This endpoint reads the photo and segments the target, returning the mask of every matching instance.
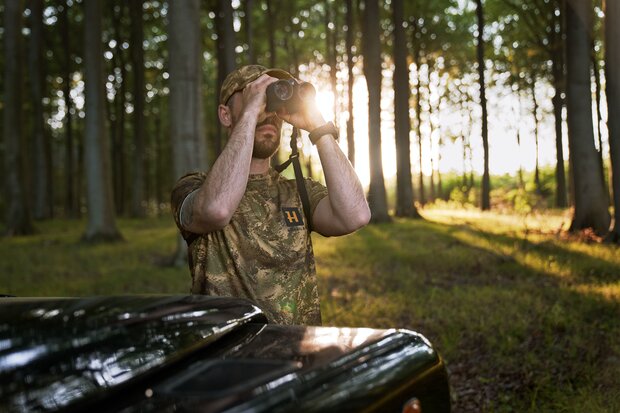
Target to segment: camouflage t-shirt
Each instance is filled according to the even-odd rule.
[[[321,320],[314,257],[310,234],[307,229],[301,201],[294,180],[285,179],[271,168],[265,175],[250,175],[245,192],[229,224],[221,230],[199,235],[183,230],[179,223],[179,211],[186,196],[201,186],[206,178],[206,173],[192,173],[181,178],[176,184],[172,193],[172,208],[177,225],[188,242],[189,265],[192,277],[191,293],[249,298],[258,304],[272,321],[281,324],[321,325]],[[327,189],[321,184],[310,179],[305,179],[312,213],[321,199],[327,195]]]

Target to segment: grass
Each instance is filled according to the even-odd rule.
[[[447,361],[456,412],[620,412],[620,249],[614,246],[566,238],[559,230],[568,226],[568,217],[560,213],[522,216],[439,209],[423,211],[426,221],[397,219],[392,223],[367,227],[353,235],[336,238],[314,237],[324,325],[410,328],[427,336]],[[57,221],[38,223],[39,235],[0,240],[0,293],[28,296],[69,296],[146,293],[187,294],[190,282],[187,269],[162,266],[175,250],[175,229],[169,218],[155,219],[118,221],[126,241],[107,245],[85,245],[78,243],[85,222]]]

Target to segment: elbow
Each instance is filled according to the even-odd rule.
[[[235,211],[228,208],[217,206],[212,206],[204,210],[205,212],[199,225],[204,230],[201,232],[205,233],[220,230],[227,226],[230,222]]]
[[[346,228],[346,232],[350,233],[354,232],[362,228],[367,225],[370,221],[371,217],[371,213],[367,204],[366,206],[355,213],[351,215],[347,221]]]
[[[370,222],[371,218],[371,212],[369,207],[366,203],[365,206],[360,212],[357,217],[357,218],[356,222],[357,226],[356,230],[361,228],[365,226]]]

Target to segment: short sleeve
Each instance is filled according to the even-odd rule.
[[[305,183],[308,194],[310,204],[311,214],[314,214],[316,208],[318,204],[322,199],[328,195],[328,192],[326,187],[320,183],[310,178],[306,178]]]
[[[180,230],[183,237],[187,239],[190,233],[181,227],[179,217],[179,213],[185,199],[190,193],[199,188],[204,182],[206,178],[206,173],[202,172],[195,172],[182,176],[176,183],[171,194],[171,207],[174,219],[177,226]]]

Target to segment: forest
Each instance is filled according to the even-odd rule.
[[[615,0],[93,0],[3,0],[0,4],[0,131],[0,232],[0,292],[23,296],[113,294],[187,293],[189,282],[184,246],[170,213],[170,190],[178,178],[190,170],[207,171],[227,143],[217,116],[220,87],[227,73],[244,64],[281,68],[316,86],[318,105],[340,130],[339,143],[363,183],[372,214],[370,226],[342,239],[314,237],[324,324],[411,328],[427,334],[447,360],[456,411],[620,411],[620,346],[618,342],[620,301],[620,34],[620,2]],[[304,132],[300,146],[304,175],[323,180],[318,154]],[[285,128],[274,166],[289,156],[290,128]]]

